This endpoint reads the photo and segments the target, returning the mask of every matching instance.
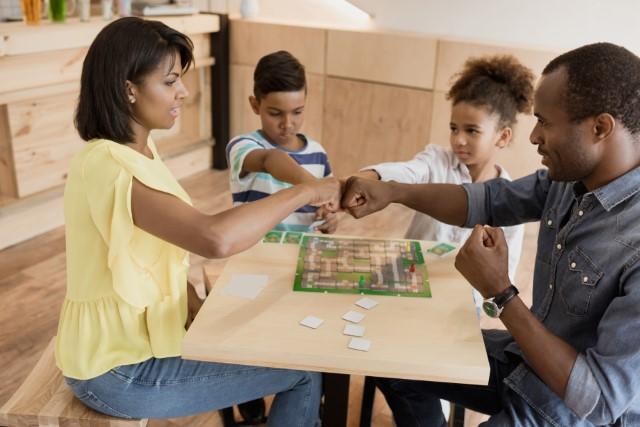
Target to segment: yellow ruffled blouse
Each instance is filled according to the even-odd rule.
[[[57,364],[65,376],[77,379],[88,379],[96,377],[117,366],[141,362],[152,357],[160,358],[180,355],[185,322],[187,314],[186,285],[189,260],[187,251],[147,233],[133,224],[131,206],[132,177],[149,187],[175,196],[191,205],[190,198],[161,160],[151,139],[147,142],[155,158],[151,159],[125,145],[107,140],[97,139],[89,142],[72,160],[64,194],[66,235],[67,286],[65,299],[61,311],[55,351]]]

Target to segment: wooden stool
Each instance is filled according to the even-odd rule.
[[[108,416],[92,410],[76,399],[56,365],[54,356],[55,336],[45,350],[36,365],[22,384],[5,405],[0,410],[0,425],[12,427],[43,426],[51,427],[60,426],[81,426],[120,427],[145,427],[148,419],[136,420],[122,419]]]

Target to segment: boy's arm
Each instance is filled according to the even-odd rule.
[[[246,155],[244,159],[240,176],[240,178],[250,172],[263,172],[271,174],[273,177],[281,181],[290,183],[294,185],[306,182],[315,181],[316,179],[312,174],[302,167],[292,158],[286,153],[277,149],[260,149],[252,151]]]

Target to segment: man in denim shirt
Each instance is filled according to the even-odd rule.
[[[453,185],[439,184],[410,185],[350,178],[341,203],[357,218],[378,210],[393,202],[401,203],[448,223],[476,227],[456,258],[456,267],[485,298],[497,297],[488,304],[505,325],[508,331],[483,331],[492,371],[488,387],[403,380],[377,379],[399,426],[436,426],[446,425],[437,400],[443,398],[492,415],[484,426],[589,426],[596,425],[639,426],[640,422],[640,267],[640,112],[640,59],[624,48],[600,42],[565,53],[547,64],[535,94],[534,109],[538,122],[530,136],[548,169],[512,182],[498,179],[482,184]],[[507,274],[507,245],[499,227],[540,220],[540,226],[533,287],[533,304],[530,311],[515,294]]]

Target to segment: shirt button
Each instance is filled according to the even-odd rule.
[[[548,220],[547,223],[548,226],[550,226],[554,223],[553,222],[552,220]]]
[[[576,263],[574,262],[573,261],[570,265],[571,268],[574,269],[576,268]]]
[[[584,283],[588,282],[588,277],[586,276],[583,277],[583,281]]]
[[[552,289],[553,288],[553,284],[551,282],[549,285],[549,289]]]
[[[560,250],[562,249],[562,246],[559,242],[556,246],[557,249]]]
[[[581,210],[578,211],[578,216],[580,216],[580,217],[584,215],[584,212]]]

